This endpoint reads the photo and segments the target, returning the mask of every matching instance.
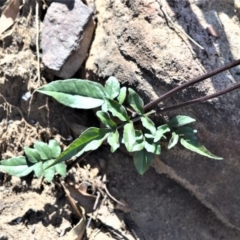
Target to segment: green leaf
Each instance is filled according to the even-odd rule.
[[[126,96],[126,92],[127,88],[126,87],[122,87],[120,90],[120,92],[117,98],[117,99],[120,105],[121,104],[125,101]]]
[[[107,112],[102,111],[98,111],[96,114],[102,123],[107,127],[112,128],[116,128],[116,123],[112,120]]]
[[[108,112],[108,107],[106,102],[105,100],[101,107],[101,110],[104,112]]]
[[[27,157],[28,161],[32,163],[36,163],[40,161],[41,161],[41,159],[40,155],[37,150],[32,148],[26,147],[24,147],[24,151]]]
[[[151,134],[145,133],[144,136],[149,139],[154,139],[155,137],[155,136]]]
[[[40,156],[42,160],[47,160],[52,159],[52,153],[50,147],[46,143],[38,141],[35,141],[34,146],[35,150],[36,149]]]
[[[56,140],[52,139],[48,142],[50,143],[48,144],[50,148],[51,152],[51,158],[56,158],[60,155],[61,151],[61,148]]]
[[[109,99],[106,99],[106,104],[107,102],[108,109],[113,115],[113,116],[117,117],[122,121],[129,121],[129,117],[128,116],[125,108],[117,102],[113,100]]]
[[[111,151],[112,153],[116,151],[119,147],[120,146],[119,139],[119,134],[118,130],[115,130],[115,132],[111,132],[109,135],[107,140],[109,144],[111,147]]]
[[[185,139],[197,140],[197,138],[195,134],[198,131],[193,129],[192,128],[187,126],[185,126],[178,128],[178,130],[176,132],[179,136]]]
[[[111,131],[110,129],[101,129],[93,127],[86,129],[79,137],[69,145],[60,155],[54,162],[53,164],[57,164],[64,161],[71,159],[74,156],[79,156],[84,152],[97,149],[108,136]]]
[[[37,178],[40,178],[42,176],[43,172],[43,162],[38,162],[34,165],[34,169],[33,169],[35,174]]]
[[[186,147],[185,148],[189,150],[197,153],[204,156],[218,160],[222,160],[224,158],[218,157],[209,152],[203,145],[196,141],[188,140],[184,140],[186,139],[181,138],[180,143],[181,141],[182,146]]]
[[[154,141],[155,142],[159,141],[164,135],[165,133],[170,132],[170,127],[169,129],[168,124],[163,124],[165,125],[162,125],[157,128],[155,136]]]
[[[54,176],[55,172],[55,165],[53,165],[54,161],[55,160],[47,160],[49,161],[45,161],[43,164],[43,170],[44,168],[43,174],[45,178],[48,182],[51,182]]]
[[[32,172],[34,165],[30,166],[29,165],[27,162],[26,158],[22,156],[17,156],[19,157],[16,157],[5,160],[0,161],[0,170],[5,172],[13,176],[22,177],[27,175],[31,172]]]
[[[141,119],[141,121],[144,127],[150,131],[152,135],[155,135],[156,134],[156,130],[155,125],[151,119],[146,116],[142,116]]]
[[[142,115],[144,112],[144,108],[143,110],[144,105],[143,100],[141,98],[133,89],[129,88],[128,89],[128,93],[129,91],[128,97],[128,101],[131,107],[140,115]]]
[[[151,153],[146,151],[146,149],[143,149],[140,151],[135,152],[133,158],[134,156],[134,164],[139,174],[143,175],[148,169],[150,166],[153,160],[153,156],[155,156]]]
[[[64,177],[66,176],[67,168],[66,169],[66,164],[63,162],[60,163],[55,165],[55,169],[57,173]]]
[[[102,105],[106,96],[105,94],[105,90],[102,85],[96,82],[91,81],[87,80],[75,79],[70,79],[66,80],[60,80],[52,82],[37,89],[37,91],[44,94],[52,97],[56,99],[60,103],[69,107],[81,109],[90,109],[95,108]]]
[[[144,146],[147,151],[152,153],[156,155],[160,155],[161,151],[161,147],[160,144],[152,143],[147,142],[149,141],[145,141]]]
[[[139,151],[140,151],[144,148],[144,144],[145,142],[144,137],[141,131],[137,130],[135,130],[135,142],[132,149],[132,152]]]
[[[168,145],[168,149],[170,149],[175,146],[178,142],[179,138],[179,135],[174,132],[172,132],[172,136],[170,140]]]
[[[196,120],[188,116],[178,115],[180,116],[177,116],[173,118],[168,122],[168,126],[171,127],[180,127],[185,125],[196,121]]]
[[[133,122],[130,122],[124,125],[124,129],[123,133],[124,143],[128,151],[131,152],[134,144],[135,142],[135,132],[133,124]]]
[[[112,76],[111,77],[110,76],[106,82],[105,87],[105,91],[108,97],[108,98],[113,99],[119,95],[120,89],[120,84],[116,78]]]

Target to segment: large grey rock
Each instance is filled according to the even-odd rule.
[[[86,65],[86,76],[90,79],[99,76],[104,80],[113,75],[123,83],[131,85],[144,97],[146,102],[182,83],[240,57],[240,27],[235,11],[233,1],[196,1],[192,0],[174,1],[162,1],[164,8],[179,27],[205,48],[205,52],[192,43],[166,20],[156,0],[138,0],[107,1],[95,0],[98,13],[98,24],[94,41]],[[240,229],[240,191],[238,187],[240,180],[240,113],[239,108],[240,104],[238,90],[218,99],[196,106],[169,113],[170,117],[179,114],[189,115],[197,119],[196,127],[199,131],[198,137],[203,144],[215,154],[224,157],[224,161],[219,161],[208,159],[180,148],[169,152],[165,151],[153,164],[157,172],[164,172],[191,191],[206,205],[215,212],[220,219],[229,225]],[[230,71],[220,74],[177,95],[172,100],[167,102],[167,106],[181,101],[216,92],[230,85],[240,81],[240,68],[236,67]],[[216,39],[208,33],[205,28],[209,23],[220,32],[220,38]]]
[[[45,66],[55,75],[62,78],[68,78],[74,75],[86,58],[88,49],[91,42],[94,29],[94,23],[92,18],[93,14],[91,9],[84,4],[79,0],[68,0],[64,1],[56,1],[51,4],[45,16],[42,34],[41,46],[43,54],[42,55],[42,59]]]

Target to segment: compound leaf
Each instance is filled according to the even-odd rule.
[[[72,108],[85,109],[90,109],[95,108],[102,105],[104,101],[103,99],[106,97],[105,90],[102,85],[96,82],[91,81],[87,80],[75,79],[70,79],[66,80],[60,80],[52,82],[37,89],[37,91],[44,94],[52,97],[62,104]]]
[[[201,155],[218,160],[222,160],[224,158],[218,157],[209,152],[203,145],[196,141],[190,140],[186,140],[182,138],[181,138],[180,142],[182,145],[183,146],[187,149],[191,151],[195,152]]]
[[[143,108],[144,104],[142,99],[141,98],[133,89],[129,88],[128,91],[129,92],[128,97],[128,101],[131,107],[140,115],[142,115],[144,112]]]
[[[139,174],[143,175],[148,169],[150,166],[153,160],[153,153],[148,152],[146,149],[142,149],[141,151],[134,152],[134,157],[133,155],[134,160],[134,164]]]
[[[180,115],[177,116],[173,118],[168,122],[168,126],[171,127],[180,127],[185,125],[196,121],[196,120],[188,116]]]
[[[107,94],[108,98],[113,99],[119,95],[120,89],[120,84],[116,78],[112,76],[111,77],[110,76],[106,82],[105,87],[106,96]]]

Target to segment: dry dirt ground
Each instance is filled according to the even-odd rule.
[[[205,207],[190,193],[165,175],[159,175],[151,168],[143,177],[139,176],[134,168],[131,157],[120,151],[113,155],[109,152],[109,147],[105,146],[86,157],[79,165],[71,169],[65,181],[70,181],[82,185],[85,181],[89,183],[86,193],[87,197],[82,200],[87,208],[92,209],[98,193],[100,198],[97,210],[92,216],[92,220],[86,234],[85,239],[144,239],[151,240],[164,239],[168,240],[185,239],[217,239],[236,240],[240,239],[240,232],[234,229],[229,228],[219,221],[214,214]],[[0,36],[0,126],[0,150],[1,160],[23,154],[23,146],[31,146],[35,139],[47,141],[52,138],[58,140],[63,148],[70,143],[76,133],[74,129],[70,128],[75,123],[77,127],[81,125],[86,127],[99,124],[91,112],[79,111],[69,109],[44,96],[35,93],[30,99],[25,100],[24,96],[28,91],[32,94],[35,89],[50,81],[54,80],[53,76],[47,74],[40,62],[41,79],[36,78],[38,67],[36,49],[35,0],[26,0],[22,5],[18,16],[13,26]],[[66,237],[71,228],[78,223],[79,219],[71,207],[59,179],[50,184],[30,176],[21,179],[0,173],[0,239],[75,239]],[[125,208],[121,207],[107,192],[105,186],[116,199],[125,201]],[[40,8],[39,17],[42,22],[46,10],[40,2]],[[0,4],[0,15],[6,2],[2,0]]]

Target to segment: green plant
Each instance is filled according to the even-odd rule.
[[[44,176],[47,181],[51,182],[56,172],[63,176],[67,175],[66,174],[66,164],[62,162],[55,165],[51,166],[56,158],[60,155],[61,149],[58,143],[54,140],[50,140],[48,144],[39,141],[35,141],[33,148],[26,147],[24,148],[25,156],[20,156],[0,161],[0,170],[4,171],[13,176],[22,177],[27,175],[33,172],[37,178]]]
[[[128,152],[133,154],[135,167],[140,174],[144,174],[149,167],[153,159],[154,155],[159,155],[161,152],[161,140],[168,141],[168,149],[172,148],[180,141],[183,147],[200,154],[208,157],[220,160],[221,158],[212,154],[197,141],[196,131],[187,125],[196,120],[187,116],[177,116],[161,126],[156,127],[154,122],[148,117],[156,111],[144,112],[144,103],[140,96],[131,88],[121,87],[117,79],[111,76],[106,82],[105,87],[98,83],[86,80],[74,79],[56,81],[39,88],[37,91],[52,97],[64,105],[75,108],[86,109],[96,108],[101,106],[101,110],[97,111],[96,115],[104,127],[102,128],[91,127],[85,131],[62,152],[51,165],[52,166],[68,160],[75,156],[81,156],[84,152],[96,150],[106,140],[111,147],[111,152],[115,152],[120,146],[120,144],[124,144]],[[135,122],[141,122],[141,127],[139,124],[135,126]]]
[[[194,84],[204,80],[240,64],[240,59],[228,64],[189,81],[173,89],[159,97],[155,100],[143,106],[143,101],[140,97],[133,89],[124,87],[120,88],[120,85],[116,78],[110,77],[107,81],[105,87],[98,83],[86,80],[74,79],[56,81],[39,88],[37,91],[52,97],[62,104],[72,108],[89,109],[101,106],[101,110],[97,112],[97,116],[105,127],[101,128],[91,127],[85,131],[60,154],[61,150],[58,144],[50,141],[48,145],[44,143],[36,142],[33,149],[25,148],[25,154],[29,159],[22,156],[0,161],[0,169],[12,175],[19,176],[25,176],[33,171],[37,177],[44,175],[48,181],[52,181],[55,171],[64,176],[66,172],[66,166],[63,162],[69,160],[74,156],[80,156],[84,153],[97,149],[107,139],[113,153],[119,148],[121,143],[125,145],[126,149],[133,154],[134,159],[134,163],[139,173],[142,174],[148,169],[152,161],[154,155],[159,155],[161,152],[161,141],[168,141],[168,149],[170,149],[180,142],[182,146],[192,151],[207,157],[220,160],[223,159],[212,154],[203,146],[197,140],[196,131],[187,125],[196,120],[188,116],[176,116],[167,123],[157,127],[149,117],[150,115],[154,113],[153,109],[161,102],[172,96],[178,92]],[[210,99],[215,98],[239,88],[240,82],[230,87],[219,92],[213,94],[172,106],[160,109],[159,113],[170,111],[190,105],[206,101]],[[133,125],[137,122],[141,122],[142,127]],[[50,144],[54,143],[55,148]]]

